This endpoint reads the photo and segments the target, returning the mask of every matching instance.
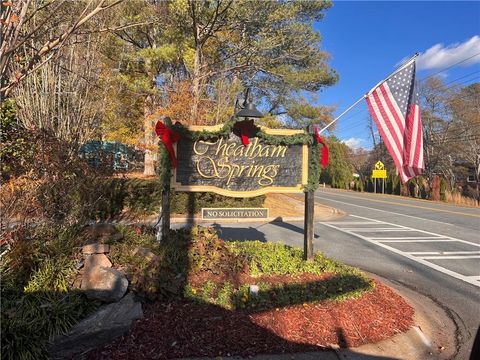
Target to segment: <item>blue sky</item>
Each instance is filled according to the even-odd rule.
[[[412,1],[334,1],[334,6],[326,12],[325,19],[314,26],[322,35],[321,47],[331,54],[330,65],[339,73],[340,81],[334,86],[324,89],[318,96],[318,104],[337,106],[336,116],[340,113],[392,72],[401,61],[417,52],[421,54],[417,62],[417,80],[441,71],[440,75],[451,85],[456,83],[464,85],[480,81],[480,2]],[[359,105],[338,121],[334,134],[352,146],[371,147],[367,127],[368,111],[364,100]],[[442,70],[468,57],[473,58],[442,72]]]

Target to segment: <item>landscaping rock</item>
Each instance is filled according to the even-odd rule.
[[[100,254],[109,253],[110,249],[110,245],[106,244],[92,243],[94,244],[90,244],[83,246],[82,251],[83,254]]]
[[[135,301],[132,292],[121,300],[120,302],[103,306],[96,312],[73,327],[68,334],[56,337],[49,345],[49,352],[51,357],[56,360],[65,359],[81,359],[83,354],[114,339],[127,333],[134,320],[142,318],[143,314],[142,308],[140,303]]]
[[[93,299],[97,299],[106,302],[117,302],[123,297],[127,290],[128,286],[128,281],[123,273],[113,268],[101,267],[94,267],[87,273],[87,269],[82,280],[81,289],[84,290],[88,298]]]
[[[95,268],[98,267],[108,267],[106,268],[112,267],[112,264],[106,255],[102,254],[92,254],[94,255],[89,255],[85,256],[84,261],[84,267],[87,274]]]

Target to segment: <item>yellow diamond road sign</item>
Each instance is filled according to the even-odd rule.
[[[378,170],[384,170],[384,165],[381,161],[377,161],[377,163],[375,165],[375,169]]]
[[[372,170],[372,178],[387,178],[387,173],[384,167],[384,164],[380,161],[379,161],[375,164],[375,168],[376,169]]]

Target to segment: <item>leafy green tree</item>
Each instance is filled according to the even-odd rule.
[[[302,91],[315,92],[326,86],[336,83],[337,75],[326,63],[329,55],[320,49],[320,34],[313,29],[313,22],[321,20],[331,3],[327,1],[309,1],[287,2],[242,0],[233,2],[222,0],[213,1],[177,0],[170,4],[176,24],[181,24],[180,32],[185,34],[193,55],[193,63],[186,67],[193,84],[192,118],[196,118],[197,112],[196,107],[201,97],[208,94],[210,81],[222,78],[230,79],[233,83],[240,80],[243,86],[252,87],[257,98],[261,98],[268,113],[275,115],[284,115],[296,125],[304,126],[306,122],[324,120],[326,110],[319,106],[315,106],[300,97]]]
[[[349,160],[349,147],[334,137],[332,137],[326,140],[329,148],[329,164],[322,173],[321,181],[331,184],[332,187],[346,189],[350,188],[350,184],[353,179],[353,169]]]
[[[190,83],[190,93],[180,100],[184,103],[188,97],[191,111],[189,123],[208,124],[223,122],[232,115],[235,96],[242,88],[251,87],[255,98],[259,100],[270,117],[266,121],[272,123],[277,116],[290,126],[303,127],[310,123],[325,122],[330,116],[331,109],[313,104],[311,94],[337,82],[337,74],[327,65],[328,55],[320,49],[320,34],[313,29],[313,23],[322,19],[331,3],[326,1],[309,1],[287,2],[251,0],[228,1],[224,0],[173,0],[166,2],[138,0],[125,3],[117,16],[131,21],[145,22],[149,24],[115,32],[105,54],[114,63],[118,63],[116,81],[138,101],[137,106],[143,101],[143,128],[145,132],[144,143],[147,148],[155,143],[152,126],[157,116],[154,112],[157,108],[170,109],[172,99],[179,99],[171,93],[180,89],[181,84]],[[153,173],[152,162],[146,160],[146,173]],[[112,109],[111,114],[121,113]]]

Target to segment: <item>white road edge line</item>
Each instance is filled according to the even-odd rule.
[[[425,252],[419,251],[421,252],[409,252],[409,254],[414,255],[467,255],[480,254],[480,251],[444,251],[446,252],[440,251],[423,251]]]
[[[480,275],[476,275],[474,276],[469,276],[467,277],[477,281],[480,281]]]
[[[393,231],[404,232],[409,231],[411,230],[400,228],[359,228],[341,227],[352,231],[363,232],[374,232],[378,231],[387,232],[395,232]]]
[[[434,260],[439,259],[443,259],[447,260],[452,259],[480,259],[480,255],[449,255],[443,256],[439,255],[441,256],[424,256],[419,258],[426,259],[430,259]]]
[[[384,243],[382,242],[391,243],[418,243],[437,242],[457,242],[457,240],[453,239],[422,239],[418,240],[413,239],[409,240],[405,239],[407,240],[376,240],[372,241],[375,242]]]
[[[426,266],[434,269],[442,273],[471,284],[475,286],[480,287],[480,282],[474,280],[467,276],[465,276],[445,268],[423,259],[414,256],[400,250],[387,245],[380,242],[369,239],[369,238],[344,229],[339,228],[333,225],[326,223],[319,222],[319,223],[342,232],[346,233],[364,240],[370,243],[372,243],[397,254],[405,257],[415,262],[420,263]],[[355,217],[361,218],[363,217],[356,216]],[[371,220],[367,218],[363,218],[363,219]],[[454,241],[456,239],[451,239]]]
[[[352,221],[336,221],[334,222],[327,222],[329,223],[333,223],[343,225],[378,225],[378,222],[370,222]]]
[[[325,194],[349,198],[360,200],[370,201],[371,200],[367,194],[368,193],[362,193],[368,196],[354,196],[340,193],[336,192],[331,192],[319,190],[321,194]],[[399,203],[406,206],[416,207],[420,206],[413,203],[415,199],[406,197],[398,196],[396,200],[399,200]],[[458,207],[454,205],[444,203],[440,204],[436,203],[441,206],[440,207],[439,211],[444,212],[458,212]],[[442,205],[450,208],[451,210],[440,209]],[[386,199],[382,200],[376,199],[376,201],[385,202],[388,200]],[[427,208],[436,211],[434,210],[438,210],[434,208]],[[359,195],[359,192],[354,194]],[[434,203],[430,203],[433,205]],[[472,208],[467,208],[470,209]]]
[[[428,236],[424,237],[418,236],[415,236],[411,237],[370,237],[370,239],[379,241],[388,240],[436,240],[440,241],[449,240],[449,238],[443,237],[436,237]]]
[[[417,220],[421,219],[422,220],[433,222],[445,225],[445,224],[454,226],[458,226],[450,223],[433,220],[426,218],[421,218],[417,216],[413,216],[395,212],[384,210],[368,207],[366,206],[353,204],[337,200],[335,200],[327,198],[323,198],[320,196],[315,195],[315,197],[320,199],[324,199],[328,201],[337,202],[343,204],[349,205],[350,206],[354,206],[371,210],[375,210],[376,211],[381,212],[398,215],[410,218],[413,218]]]

